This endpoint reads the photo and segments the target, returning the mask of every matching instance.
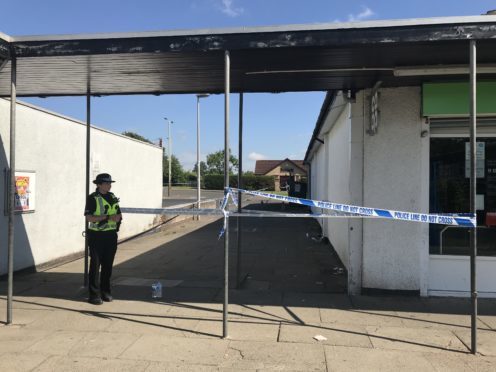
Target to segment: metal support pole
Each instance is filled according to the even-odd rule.
[[[239,158],[238,177],[238,188],[241,189],[243,188],[242,182],[243,166],[243,102],[243,93],[240,93],[239,98],[239,131],[238,142],[239,146],[238,153]],[[242,230],[242,218],[237,217],[237,259],[236,282],[236,286],[239,290],[241,283],[241,258]],[[242,193],[238,191],[238,213],[242,213]]]
[[[230,56],[229,51],[225,51],[225,126],[224,169],[224,186],[229,188],[229,125],[230,103],[229,99],[230,89]],[[223,338],[228,338],[228,300],[229,278],[228,266],[229,260],[229,218],[227,220],[224,237],[224,292],[223,315]]]
[[[201,186],[200,153],[200,99],[205,98],[209,96],[209,94],[197,94],[197,208],[200,209],[201,205]],[[196,220],[200,220],[200,215],[198,215]]]
[[[172,196],[171,195],[171,166],[172,162],[171,160],[172,152],[171,148],[172,144],[171,135],[171,130],[170,128],[171,122],[172,121],[168,120],[168,150],[169,154],[168,159],[168,197]]]
[[[201,197],[200,184],[201,180],[200,161],[200,97],[201,96],[197,95],[197,208],[200,209],[201,205]],[[200,220],[200,216],[198,215],[196,220]]]
[[[476,74],[476,41],[471,39],[470,44],[470,165],[470,212],[475,215],[476,212],[476,138]],[[475,227],[470,230],[470,248],[471,253],[470,258],[471,284],[471,303],[472,307],[471,322],[471,350],[472,354],[477,354],[477,291],[476,268],[477,246],[477,228]]]
[[[91,106],[90,85],[88,80],[88,85],[86,99],[86,181],[85,194],[86,192],[85,201],[88,196],[90,192],[89,188],[90,176],[90,141],[91,119]],[[88,223],[85,218],[85,231],[84,272],[84,287],[88,288],[88,262],[89,254],[88,231]]]
[[[10,114],[10,155],[9,160],[10,174],[9,207],[8,230],[8,280],[7,303],[7,324],[12,324],[12,313],[13,291],[13,270],[14,248],[14,221],[15,199],[15,140],[16,118],[16,72],[17,68],[16,57],[11,57],[11,91]]]

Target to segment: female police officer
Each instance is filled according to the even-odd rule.
[[[102,300],[108,302],[112,301],[110,284],[110,280],[114,258],[117,248],[117,232],[119,228],[122,217],[118,203],[119,199],[110,191],[113,181],[110,175],[106,173],[98,174],[94,182],[97,186],[96,191],[89,195],[86,203],[85,214],[86,218],[89,223],[88,235],[88,239],[91,261],[90,259],[89,278],[89,303],[97,305],[102,304]],[[101,266],[101,276],[98,274]]]

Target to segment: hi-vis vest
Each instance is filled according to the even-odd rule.
[[[93,215],[96,216],[100,216],[105,215],[112,216],[117,214],[118,206],[118,200],[112,193],[108,193],[111,195],[113,204],[109,204],[100,194],[96,193],[92,195],[96,201],[96,209]],[[109,231],[117,229],[117,222],[108,220],[110,221],[89,223],[89,229],[95,231]]]

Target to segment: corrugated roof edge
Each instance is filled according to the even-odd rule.
[[[77,119],[43,108],[20,100],[16,100],[17,104],[51,115],[57,117],[85,126],[87,125],[86,122],[81,121]],[[91,124],[91,128],[113,135],[120,137],[146,145],[154,147],[158,149],[162,149],[161,147],[152,143],[149,143],[135,139],[131,137],[102,128]],[[10,102],[10,98],[0,98],[1,99]]]
[[[308,31],[342,29],[383,28],[409,26],[422,26],[429,25],[479,23],[496,22],[496,15],[479,15],[475,16],[466,16],[421,18],[390,20],[383,20],[363,21],[357,22],[302,24],[270,26],[227,28],[189,29],[165,31],[151,31],[116,33],[63,34],[55,35],[39,35],[11,36],[0,34],[0,38],[4,36],[8,38],[10,42],[43,41],[56,40],[60,41],[67,40],[104,39],[154,37],[181,36],[210,35],[256,33],[295,31]]]

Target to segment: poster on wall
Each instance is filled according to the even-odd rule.
[[[15,171],[15,198],[14,211],[19,213],[34,212],[35,210],[35,195],[36,175],[34,171]]]
[[[476,178],[485,178],[485,142],[476,142]],[[470,142],[465,142],[465,177],[470,179]]]

